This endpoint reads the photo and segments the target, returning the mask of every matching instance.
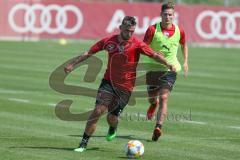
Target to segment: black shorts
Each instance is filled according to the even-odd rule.
[[[146,83],[148,86],[148,90],[152,90],[157,88],[158,89],[166,88],[170,90],[171,91],[176,80],[177,74],[176,72],[166,71],[165,72],[161,71],[151,71],[146,74]]]
[[[108,113],[111,114],[118,116],[120,116],[120,115],[124,108],[127,104],[130,98],[131,94],[131,92],[129,91],[123,90],[116,88],[114,88],[110,82],[104,79],[103,79],[98,90],[98,92],[96,100],[96,105],[104,105],[108,107]]]

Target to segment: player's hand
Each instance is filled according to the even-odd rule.
[[[67,67],[66,65],[64,69],[65,73],[70,73],[73,69],[73,65],[71,64],[67,64]]]
[[[176,70],[175,66],[170,64],[169,67],[169,68],[172,72],[176,72]]]
[[[186,77],[188,74],[188,63],[184,63],[183,68],[184,66],[184,76]]]

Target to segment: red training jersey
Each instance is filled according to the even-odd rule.
[[[154,25],[149,26],[145,34],[144,39],[143,41],[147,44],[149,44],[147,45],[151,44],[153,38],[155,33],[156,28],[156,24]],[[175,25],[173,24],[171,28],[167,29],[163,28],[160,24],[162,32],[165,36],[170,37],[174,34],[175,30]],[[179,43],[182,45],[184,45],[186,42],[185,36],[185,32],[184,32],[183,28],[179,27],[180,33],[180,39]]]
[[[107,68],[104,75],[104,79],[110,81],[113,86],[122,89],[129,91],[132,91],[135,83],[136,75],[136,70],[140,55],[140,54],[144,54],[152,58],[154,51],[150,48],[144,43],[138,40],[137,38],[133,37],[126,41],[119,42],[118,37],[118,35],[114,35],[105,38],[99,41],[90,48],[89,53],[92,54],[102,50],[106,50],[108,53],[108,61]]]

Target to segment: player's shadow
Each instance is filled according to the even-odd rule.
[[[120,156],[122,157],[116,157],[120,159],[125,159],[129,160],[138,159],[136,158],[132,158],[126,157]]]
[[[23,146],[21,147],[8,147],[11,149],[17,148],[18,150],[19,148],[26,149],[46,149],[59,150],[72,151],[76,148],[72,148],[60,147],[51,147],[37,146]],[[97,147],[93,147],[91,148],[87,148],[87,150],[91,150],[96,151],[100,149]]]
[[[136,139],[142,141],[149,142],[153,142],[151,141],[148,139],[147,139],[136,137],[133,135],[119,135],[117,136],[116,137],[116,138],[123,139],[132,140]],[[107,136],[103,135],[94,135],[90,137],[100,138],[104,138]],[[70,135],[68,136],[75,137],[82,137],[82,135]]]

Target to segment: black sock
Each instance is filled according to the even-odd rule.
[[[160,124],[156,124],[155,128],[160,128],[161,130],[162,126],[161,124]]]
[[[117,128],[118,127],[114,127],[110,126],[108,132],[108,134],[114,134]]]
[[[89,139],[91,137],[84,132],[81,143],[80,142],[80,147],[86,147]]]

